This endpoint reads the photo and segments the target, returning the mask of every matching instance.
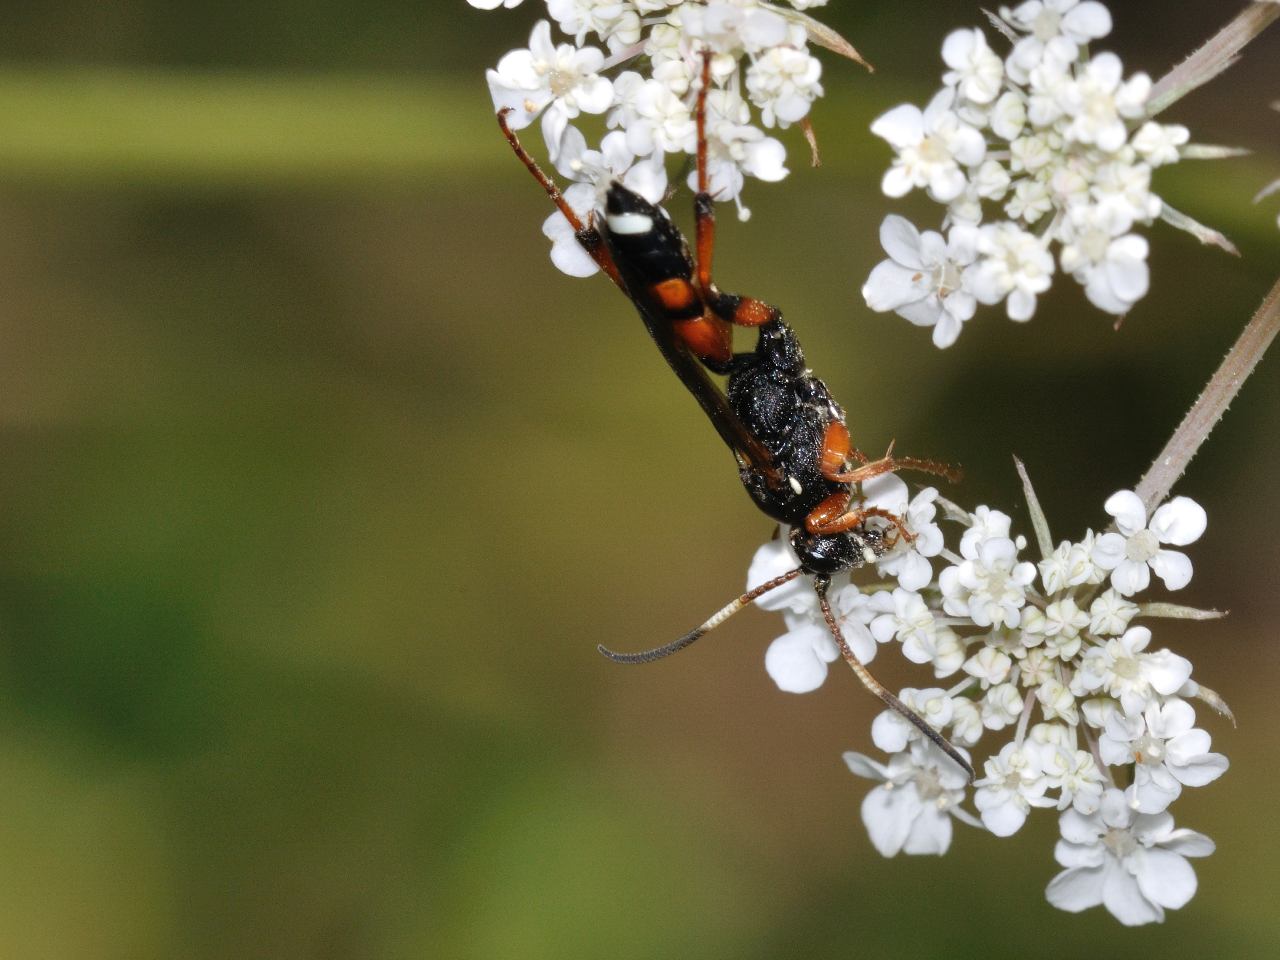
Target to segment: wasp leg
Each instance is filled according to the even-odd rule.
[[[846,532],[856,528],[872,517],[878,517],[889,521],[904,540],[910,544],[916,537],[910,532],[900,516],[882,508],[866,506],[850,509],[853,499],[852,490],[832,494],[816,506],[805,518],[805,529],[813,535],[832,535]]]
[[[893,457],[893,443],[881,459],[869,462],[862,453],[852,448],[847,426],[838,421],[834,421],[826,427],[819,466],[822,474],[829,481],[844,483],[859,483],[890,472],[906,469],[942,476],[951,482],[958,482],[963,474],[960,467],[935,461],[911,457]],[[853,470],[845,470],[847,460],[851,456],[862,464]]]
[[[508,107],[500,110],[497,115],[497,121],[504,136],[517,156],[544,190],[571,226],[579,243],[605,274],[621,289],[627,291],[600,233],[590,219],[585,224],[564,198],[557,185],[541,168],[523,146],[515,132],[511,129],[506,119],[512,108]]]
[[[975,777],[975,772],[964,755],[917,713],[905,704],[878,681],[855,655],[844,638],[841,630],[831,610],[827,594],[827,582],[817,578],[815,585],[823,615],[829,630],[838,647],[843,658],[850,666],[862,684],[889,707],[910,722],[933,743],[964,769],[971,783]]]
[[[695,109],[697,136],[697,176],[698,190],[694,200],[695,220],[696,281],[699,291],[712,316],[736,325],[749,327],[758,326],[781,318],[781,312],[775,307],[755,298],[726,294],[719,291],[712,278],[712,268],[715,239],[715,221],[714,200],[710,192],[708,164],[708,145],[706,133],[706,100],[711,84],[711,51],[704,51],[701,82]]]

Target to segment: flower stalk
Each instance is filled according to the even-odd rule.
[[[1239,60],[1242,49],[1280,17],[1280,2],[1252,2],[1200,48],[1154,84],[1148,106],[1148,115],[1155,116],[1189,93],[1215,78]]]
[[[1134,490],[1149,511],[1163,501],[1215,426],[1280,330],[1280,279],[1276,280],[1260,306],[1169,440]]]

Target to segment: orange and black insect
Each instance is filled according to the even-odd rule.
[[[871,462],[852,445],[843,410],[806,364],[799,342],[777,308],[755,298],[722,292],[711,278],[716,218],[707,173],[706,110],[710,58],[705,58],[696,108],[698,190],[694,198],[695,236],[693,251],[665,212],[616,181],[606,189],[602,211],[594,211],[584,223],[521,144],[500,111],[497,120],[511,147],[573,227],[578,242],[636,307],[655,344],[736,457],[742,483],[755,504],[771,518],[790,527],[790,542],[800,562],[794,569],[738,597],[697,628],[665,646],[638,653],[617,653],[600,645],[600,653],[619,663],[649,663],[685,648],[761,596],[804,574],[812,578],[823,616],[842,654],[866,688],[913,724],[973,776],[972,768],[955,748],[870,674],[846,644],[826,596],[832,575],[877,560],[901,537],[911,538],[900,516],[862,503],[858,484],[891,471],[911,469],[958,479],[958,469],[939,463],[891,454]],[[753,350],[734,353],[731,339],[734,326],[756,328],[758,339]],[[728,376],[723,392],[710,375]],[[888,526],[866,523],[874,516],[886,521]]]

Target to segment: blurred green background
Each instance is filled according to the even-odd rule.
[[[839,753],[866,749],[876,704],[841,673],[807,698],[779,694],[761,668],[780,619],[751,611],[681,658],[634,671],[604,662],[593,645],[642,648],[679,635],[740,589],[751,552],[770,530],[740,491],[732,462],[610,285],[558,275],[538,229],[548,206],[497,136],[481,70],[526,40],[540,3],[487,14],[447,2],[69,2],[10,5],[0,35],[0,957],[24,958],[575,958],[986,957],[1120,955],[1275,957],[1280,940],[1277,731],[1280,512],[1265,504],[1280,467],[1280,354],[1266,359],[1179,488],[1207,505],[1210,532],[1191,552],[1199,575],[1179,600],[1232,610],[1225,621],[1157,631],[1235,706],[1241,727],[1205,720],[1232,771],[1175,805],[1180,822],[1213,835],[1219,854],[1196,864],[1202,892],[1161,928],[1126,931],[1100,911],[1069,917],[1043,903],[1056,824],[1042,813],[1013,841],[961,830],[947,858],[881,859],[858,819],[866,783],[849,777]],[[856,441],[965,463],[958,501],[1017,507],[1013,452],[1026,460],[1059,538],[1102,525],[1105,496],[1137,480],[1280,270],[1276,204],[1248,202],[1280,169],[1280,27],[1254,45],[1242,65],[1168,114],[1205,142],[1249,146],[1251,158],[1160,171],[1156,187],[1171,204],[1227,231],[1245,255],[1238,261],[1159,224],[1151,230],[1154,289],[1118,330],[1063,281],[1026,327],[986,313],[944,354],[904,321],[866,312],[856,291],[879,255],[875,227],[891,208],[932,224],[936,208],[917,197],[891,205],[876,189],[889,153],[866,129],[877,113],[935,88],[944,33],[981,19],[972,3],[862,0],[821,10],[879,69],[874,76],[829,57],[816,121],[827,165],[810,171],[793,136],[791,180],[750,191],[751,224],[725,223],[716,267],[724,285],[780,303],[849,416]],[[1236,4],[1123,3],[1110,42],[1131,68],[1161,73],[1226,20]],[[876,663],[892,687],[926,679],[898,657]]]

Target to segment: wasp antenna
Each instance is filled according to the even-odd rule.
[[[620,653],[609,649],[603,645],[597,645],[598,651],[607,658],[615,662],[627,664],[649,663],[667,657],[687,647],[763,595],[791,581],[802,573],[802,568],[796,568],[778,577],[768,581],[740,596],[715,613],[701,625],[683,636],[661,647],[633,653]]]
[[[831,610],[827,595],[827,583],[820,579],[815,581],[815,587],[825,621],[844,658],[864,686],[892,709],[918,728],[925,736],[965,770],[970,782],[975,779],[975,773],[971,765],[959,751],[926,721],[905,704],[874,677],[854,654],[844,638]]]

